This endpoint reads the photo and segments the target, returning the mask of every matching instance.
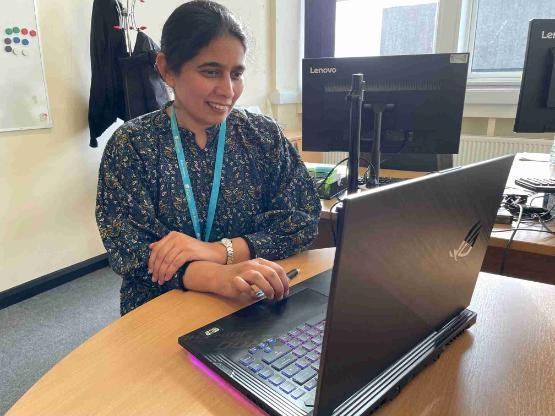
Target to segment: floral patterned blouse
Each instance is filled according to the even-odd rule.
[[[164,112],[171,102],[161,110],[150,113],[126,123],[115,132],[106,145],[100,166],[96,210],[97,224],[113,270],[124,278],[121,289],[121,314],[123,315],[151,299],[174,288],[183,288],[181,280],[185,266],[180,269],[171,280],[160,286],[152,281],[147,272],[149,244],[162,238],[172,230],[195,236],[193,225],[189,213],[173,141],[169,116]],[[253,114],[247,111],[234,109],[227,119],[226,143],[219,196],[210,241],[238,237],[245,238],[253,257],[261,257],[272,260],[288,257],[308,247],[316,236],[321,206],[313,182],[297,152],[283,135],[276,123],[266,116]],[[180,127],[180,133],[202,230],[204,230],[214,171],[219,125],[207,129],[208,142],[204,149],[199,148],[191,132]]]

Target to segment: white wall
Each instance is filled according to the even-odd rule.
[[[89,41],[92,0],[42,0],[37,2],[39,23],[49,98],[54,127],[46,130],[0,133],[0,292],[104,253],[94,218],[97,176],[102,151],[110,132],[99,139],[99,148],[90,148],[87,122],[88,100],[90,81]],[[265,111],[272,83],[273,71],[271,64],[270,36],[272,28],[270,20],[270,0],[220,0],[237,14],[248,27],[255,41],[251,50],[246,77],[246,90],[239,103],[243,105],[257,105]],[[171,0],[160,1],[148,0],[144,3],[137,3],[136,15],[138,23],[148,27],[146,33],[159,42],[163,23],[172,10],[183,1]]]

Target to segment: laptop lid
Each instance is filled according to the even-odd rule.
[[[411,181],[346,197],[340,217],[341,229],[334,265],[314,414],[330,415],[335,408],[378,375],[433,331],[440,327],[468,306],[487,247],[490,234],[514,156],[507,156],[489,161],[441,172]]]

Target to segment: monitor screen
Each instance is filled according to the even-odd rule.
[[[555,55],[555,19],[534,19],[530,21],[525,60],[516,118],[514,128],[515,132],[529,133],[540,132],[555,132],[555,67],[554,63]]]
[[[374,114],[369,104],[393,104],[393,108],[384,113],[382,123],[381,152],[389,153],[458,154],[468,67],[468,53],[394,56],[304,59],[302,73],[303,88],[302,97],[303,107],[302,122],[303,151],[348,151],[349,139],[349,106],[346,97],[350,90],[353,73],[362,73],[366,84],[364,90],[364,106],[362,113],[360,150],[369,153],[372,148]]]

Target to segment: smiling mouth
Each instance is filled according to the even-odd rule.
[[[230,105],[224,105],[211,102],[207,102],[208,105],[213,109],[220,112],[227,111],[230,107]]]

